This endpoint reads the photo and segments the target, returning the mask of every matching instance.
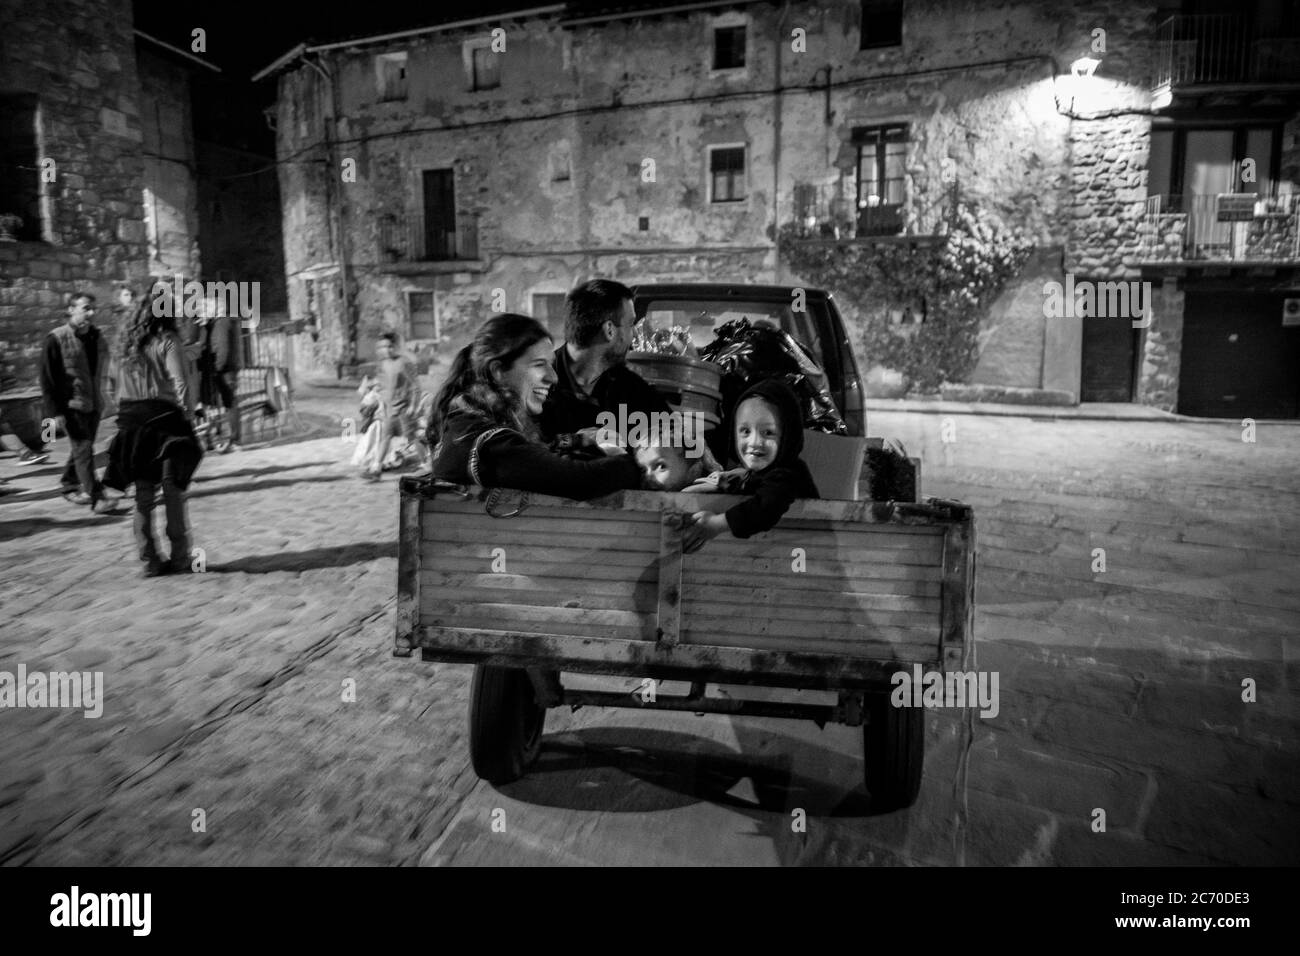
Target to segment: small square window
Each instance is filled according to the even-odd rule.
[[[710,151],[710,201],[716,203],[744,201],[745,197],[745,146],[715,148]]]
[[[882,48],[900,46],[902,42],[902,28],[903,0],[861,0],[861,18],[860,49]]]
[[[649,231],[649,217],[643,216],[638,218],[638,227],[639,231]]]
[[[500,86],[500,57],[487,46],[481,46],[471,49],[471,89],[476,91],[493,89]]]
[[[746,43],[746,26],[717,27],[714,31],[714,49],[713,70],[739,69],[745,67]]]

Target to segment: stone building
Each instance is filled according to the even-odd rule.
[[[577,281],[595,274],[624,280],[802,281],[781,257],[778,230],[801,224],[812,242],[926,245],[945,233],[956,195],[1029,239],[1036,250],[984,319],[979,360],[965,385],[967,393],[1078,400],[1122,400],[1179,408],[1184,316],[1194,315],[1192,272],[1280,307],[1295,277],[1296,40],[1287,5],[1269,0],[1233,5],[1245,18],[1166,13],[1152,3],[1105,0],[1066,6],[1046,0],[826,0],[784,3],[571,3],[467,21],[430,20],[412,30],[294,48],[259,73],[279,80],[277,134],[290,310],[312,331],[312,345],[298,353],[320,370],[366,359],[380,330],[399,330],[419,353],[445,352],[493,308],[529,311],[556,325],[562,294]],[[1173,164],[1219,163],[1196,131],[1241,113],[1243,103],[1258,112],[1230,138],[1236,167],[1248,152],[1269,152],[1252,187],[1222,190],[1255,193],[1234,241],[1174,243],[1168,235],[1224,231],[1204,218],[1209,179],[1169,178]],[[1049,287],[1065,287],[1151,281],[1141,318],[1051,312]],[[1207,37],[1231,22],[1238,60],[1205,67]],[[861,320],[874,305],[849,289],[836,289],[842,309]],[[1294,415],[1276,395],[1252,405]],[[1199,210],[1192,227],[1174,217],[1189,202]],[[1196,386],[1208,395],[1231,385],[1212,379]],[[1151,202],[1156,193],[1179,193],[1174,205]],[[871,386],[887,383],[887,370],[876,369]],[[1173,75],[1152,76],[1159,64],[1173,64]]]
[[[44,336],[60,319],[67,294],[83,287],[99,295],[107,312],[114,281],[143,282],[149,261],[144,202],[144,127],[141,114],[142,93],[129,0],[2,0],[0,34],[0,214],[22,219],[11,234],[16,241],[0,241],[0,390],[33,386]]]

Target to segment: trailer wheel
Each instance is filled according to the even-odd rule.
[[[478,665],[475,670],[470,693],[469,730],[471,763],[478,776],[492,784],[504,784],[520,778],[539,753],[546,709],[536,703],[531,681],[525,671],[512,668]]]
[[[869,718],[863,729],[864,745],[865,783],[871,794],[873,808],[888,811],[912,806],[919,794],[922,776],[924,753],[924,709],[919,707],[893,707],[888,693],[867,694],[866,703]]]

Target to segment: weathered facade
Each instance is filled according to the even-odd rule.
[[[438,352],[437,339],[460,339],[492,308],[528,311],[553,321],[559,296],[579,279],[801,281],[783,263],[776,237],[781,226],[803,223],[817,238],[859,243],[901,242],[945,232],[955,195],[1030,238],[1037,251],[994,304],[981,333],[982,352],[969,384],[1089,397],[1089,341],[1111,342],[1125,317],[1047,316],[1044,287],[1051,282],[1142,280],[1151,234],[1148,173],[1152,124],[1163,122],[1151,83],[1164,25],[1155,5],[1107,0],[1064,8],[1048,0],[829,2],[672,5],[673,11],[573,3],[525,15],[297,49],[262,73],[279,75],[278,141],[290,312],[313,323],[315,368],[334,368],[367,357],[382,329],[401,331],[419,352]],[[1182,292],[1177,274],[1157,279],[1150,327],[1121,334],[1129,352],[1100,358],[1107,375],[1116,361],[1130,366],[1123,399],[1176,408]],[[1290,110],[1290,141],[1278,130],[1278,148],[1294,151],[1294,104],[1281,94],[1273,112]],[[1093,76],[1074,64],[1087,53],[1103,61]],[[1280,241],[1277,267],[1292,268],[1297,256]],[[1269,190],[1288,178],[1284,163],[1273,161]],[[848,313],[873,307],[835,290]]]

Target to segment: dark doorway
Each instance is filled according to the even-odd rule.
[[[457,258],[454,171],[450,169],[424,170],[423,179],[425,260],[445,260]]]
[[[1134,329],[1130,319],[1111,317],[1084,317],[1083,324],[1081,390],[1080,400],[1084,402],[1129,402],[1133,400],[1133,390],[1140,329]]]
[[[1274,419],[1300,417],[1300,326],[1283,326],[1284,294],[1226,290],[1202,291],[1191,289],[1186,291],[1178,408],[1179,413],[1208,417]]]

